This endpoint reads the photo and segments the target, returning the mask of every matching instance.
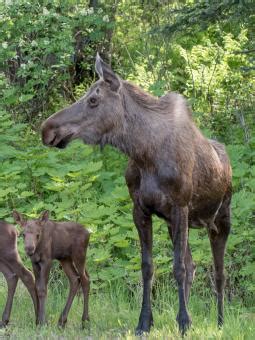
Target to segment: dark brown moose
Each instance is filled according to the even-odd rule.
[[[85,95],[72,105],[52,115],[42,124],[42,140],[45,145],[63,148],[72,140],[79,138],[89,144],[112,145],[129,156],[129,161],[125,177],[134,206],[133,217],[140,239],[142,256],[143,296],[142,308],[136,333],[148,332],[153,322],[150,297],[153,271],[152,256],[152,213],[162,217],[167,223],[174,250],[174,275],[178,285],[179,305],[177,320],[182,334],[192,322],[187,309],[191,285],[194,277],[195,269],[188,241],[188,227],[207,227],[212,250],[215,268],[215,283],[218,305],[218,325],[223,323],[224,258],[225,246],[230,230],[231,168],[229,160],[223,145],[215,141],[206,139],[193,122],[191,113],[183,96],[173,92],[159,98],[154,97],[116,75],[106,63],[97,54],[96,69],[100,79],[94,83]]]
[[[6,303],[4,311],[2,315],[2,320],[0,323],[0,328],[4,327],[8,324],[12,307],[14,294],[17,286],[18,281],[19,277],[27,288],[32,298],[34,306],[35,311],[35,315],[37,315],[37,298],[35,284],[33,276],[31,272],[25,268],[21,261],[17,248],[17,232],[14,226],[4,221],[0,221],[0,272],[2,272],[7,282],[8,290],[8,294]]]
[[[81,225],[74,222],[57,222],[49,220],[48,215],[48,211],[43,212],[39,219],[35,220],[27,220],[15,210],[13,214],[17,223],[22,226],[26,253],[30,257],[35,275],[35,281],[39,301],[38,314],[38,318],[39,324],[45,324],[45,305],[47,293],[47,285],[51,266],[54,259],[59,260],[65,273],[69,279],[70,287],[69,295],[64,309],[59,318],[59,326],[64,327],[66,323],[68,314],[75,296],[81,284],[84,298],[84,306],[82,318],[82,326],[84,327],[86,320],[89,320],[88,311],[89,283],[89,276],[85,268],[86,252],[89,240],[89,232]]]

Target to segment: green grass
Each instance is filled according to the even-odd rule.
[[[16,294],[10,323],[8,328],[0,331],[0,339],[98,339],[135,339],[134,330],[138,319],[141,296],[141,288],[137,287],[132,291],[126,286],[120,283],[99,292],[92,292],[90,299],[90,330],[81,330],[82,296],[76,298],[70,312],[68,322],[65,329],[61,330],[56,326],[60,312],[64,305],[67,291],[58,285],[53,285],[49,291],[47,306],[47,313],[48,325],[40,328],[35,327],[32,305],[27,293],[22,284],[19,284]],[[225,325],[221,331],[216,327],[216,307],[213,297],[200,297],[194,291],[190,301],[189,309],[193,320],[193,324],[185,339],[254,339],[255,312],[251,309],[247,309],[239,303],[235,302],[225,305]],[[154,325],[148,339],[181,339],[175,321],[177,309],[177,295],[174,289],[170,289],[165,285],[157,289],[153,301]],[[2,311],[5,301],[6,285],[0,276],[0,311]]]

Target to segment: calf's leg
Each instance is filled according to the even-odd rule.
[[[84,301],[83,313],[82,318],[82,328],[86,327],[85,326],[85,322],[90,320],[89,319],[88,306],[89,296],[89,292],[90,284],[88,272],[85,269],[85,259],[84,248],[83,246],[82,257],[80,252],[75,255],[75,257],[74,262],[77,270],[80,277],[81,285],[83,293]]]
[[[2,272],[7,282],[8,288],[8,294],[6,303],[4,311],[2,315],[2,320],[0,323],[0,328],[4,327],[8,324],[12,307],[13,301],[13,299],[15,292],[18,280],[17,276],[7,265],[2,262],[0,262],[0,272]]]
[[[138,325],[136,329],[136,335],[140,335],[144,332],[149,332],[151,327],[153,324],[153,317],[151,307],[151,286],[153,273],[152,252],[152,222],[151,215],[146,215],[137,203],[134,207],[133,214],[134,222],[138,231],[141,247],[142,262],[141,265],[143,281],[143,297],[142,306],[140,314],[139,321]]]
[[[61,261],[60,261],[64,271],[68,278],[69,279],[70,289],[67,301],[63,311],[60,316],[58,323],[60,327],[64,327],[67,321],[67,317],[71,307],[74,298],[76,294],[79,287],[79,276],[76,270],[73,265],[72,261],[70,260],[63,260]]]
[[[38,324],[42,325],[44,324],[46,320],[45,313],[45,306],[47,294],[47,287],[49,276],[51,265],[51,261],[47,261],[49,262],[32,263],[35,276],[35,281],[38,298]]]
[[[26,287],[31,297],[33,302],[36,320],[37,323],[38,309],[38,301],[35,284],[34,278],[31,272],[25,268],[21,261],[19,257],[15,255],[15,257],[8,259],[7,258],[8,264],[8,265],[11,269],[21,280]]]

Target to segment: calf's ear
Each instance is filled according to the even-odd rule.
[[[40,216],[39,218],[39,222],[44,223],[46,223],[49,219],[49,211],[47,210],[45,211],[43,211]]]
[[[15,210],[13,210],[13,217],[16,223],[23,227],[25,225],[26,221],[26,220],[23,216],[22,214]]]
[[[118,76],[113,72],[109,65],[104,62],[101,58],[98,52],[96,58],[95,67],[96,71],[100,78],[104,80],[107,84],[108,83],[112,91],[116,92],[119,90],[120,86],[120,80]]]

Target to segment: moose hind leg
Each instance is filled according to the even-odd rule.
[[[68,298],[65,306],[64,309],[61,314],[59,319],[58,324],[60,327],[64,327],[67,321],[67,317],[73,301],[79,287],[79,276],[76,270],[73,265],[72,261],[70,260],[62,260],[61,262],[60,260],[63,269],[69,280],[70,288]]]
[[[149,332],[151,327],[153,324],[153,319],[151,307],[151,285],[153,272],[152,255],[152,221],[151,216],[145,215],[139,206],[135,204],[133,214],[134,222],[138,231],[141,247],[142,262],[141,265],[143,281],[143,297],[142,306],[139,319],[138,325],[136,329],[136,335],[140,335],[145,332]]]
[[[212,230],[209,231],[209,236],[213,257],[214,262],[215,278],[215,285],[217,297],[218,319],[218,325],[220,328],[223,324],[224,318],[224,289],[225,285],[224,264],[224,257],[226,244],[230,230],[230,201],[225,201],[220,209],[215,221],[216,226],[218,231],[216,232]]]
[[[184,261],[185,267],[185,296],[186,304],[188,305],[190,293],[191,286],[194,279],[196,267],[193,261],[191,252],[188,241],[187,243],[186,252]],[[168,224],[168,229],[171,240],[173,241],[173,232],[170,224]]]
[[[89,301],[89,292],[90,286],[89,275],[86,269],[85,268],[85,253],[81,257],[81,252],[76,251],[78,252],[75,255],[74,263],[80,277],[81,287],[82,287],[84,303],[83,305],[82,324],[82,328],[85,328],[86,321],[89,321],[88,303]],[[84,252],[84,247],[82,247],[83,251],[83,254]]]
[[[17,285],[18,279],[17,275],[5,264],[2,262],[0,262],[0,272],[2,272],[7,282],[8,290],[8,294],[6,303],[4,311],[2,315],[2,320],[0,323],[0,328],[4,327],[8,324],[12,307],[13,301],[13,299]]]
[[[186,273],[185,280],[185,294],[186,304],[188,305],[190,293],[190,291],[195,274],[195,269],[196,267],[192,259],[192,256],[191,251],[189,245],[189,243],[187,243],[187,245],[185,257],[184,261],[185,263],[185,269]]]

